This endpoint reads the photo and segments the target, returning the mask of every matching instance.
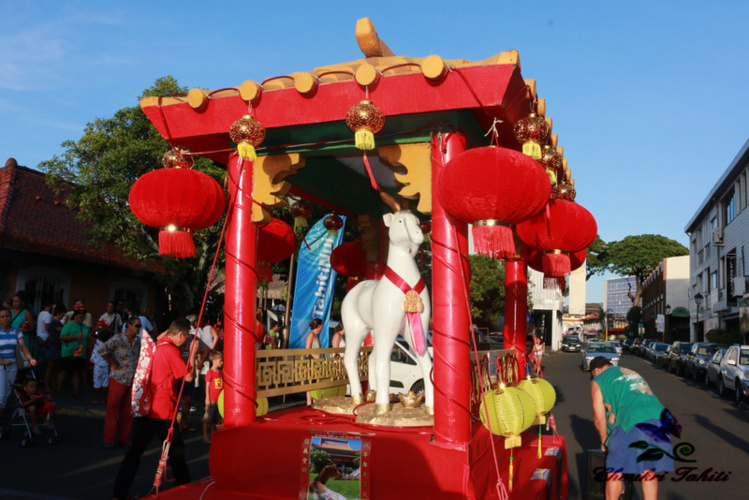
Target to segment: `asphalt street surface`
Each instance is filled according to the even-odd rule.
[[[694,452],[684,458],[695,462],[676,462],[677,472],[667,474],[659,484],[661,499],[671,500],[705,498],[747,498],[746,470],[749,466],[749,410],[733,403],[730,398],[721,398],[711,389],[656,368],[643,359],[624,353],[621,364],[640,373],[666,407],[670,408],[683,427],[682,437],[673,443],[686,442],[694,445]],[[113,481],[125,451],[124,447],[111,450],[103,448],[104,404],[90,404],[92,393],[87,391],[80,400],[65,396],[55,401],[63,407],[55,418],[60,438],[59,444],[48,445],[44,436],[37,437],[32,447],[21,447],[21,431],[15,428],[0,444],[0,499],[110,499]],[[585,498],[586,472],[586,450],[600,448],[600,443],[593,424],[589,391],[590,375],[580,369],[580,353],[551,353],[547,353],[544,360],[544,375],[557,389],[557,402],[553,412],[559,433],[567,438],[569,494],[571,500]],[[202,398],[197,396],[189,423],[197,430],[183,435],[188,463],[193,480],[209,477],[208,457],[209,447],[202,439]],[[143,458],[131,494],[145,497],[151,490],[162,445],[155,437]],[[305,404],[302,396],[288,399],[284,406]],[[643,498],[637,486],[633,498]],[[168,483],[162,486],[162,492],[172,485]]]

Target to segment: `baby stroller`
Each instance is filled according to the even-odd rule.
[[[24,408],[21,393],[24,390],[22,385],[12,384],[12,396],[14,400],[15,406],[8,421],[5,426],[0,426],[0,439],[11,433],[13,427],[18,427],[22,428],[24,433],[20,444],[25,447],[32,445],[35,434],[32,429],[32,421],[26,409]],[[59,437],[55,426],[52,419],[48,418],[44,422],[38,425],[43,434],[35,436],[40,438],[44,435],[47,441],[50,445],[59,443]]]

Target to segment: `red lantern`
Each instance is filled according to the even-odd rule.
[[[532,249],[529,249],[527,260],[528,267],[536,271],[543,273],[543,253]],[[569,254],[570,264],[570,273],[581,267],[587,258],[587,249],[583,249],[579,251]],[[550,277],[544,276],[544,288],[549,288],[556,287],[560,289],[564,289],[565,283],[565,277]]]
[[[258,228],[257,260],[272,263],[280,262],[289,258],[294,252],[296,248],[297,240],[293,230],[288,224],[274,217],[270,222]]]
[[[263,142],[266,136],[266,131],[264,126],[250,115],[244,115],[241,119],[237,120],[231,125],[229,134],[231,139],[237,146],[240,157],[246,160],[253,161],[257,158],[255,148]]]
[[[363,279],[379,279],[384,272],[384,264],[380,263],[371,263],[366,261],[366,252],[363,241],[353,241],[344,243],[335,248],[331,253],[330,259],[331,267],[338,273],[349,278],[347,284],[347,292]]]
[[[550,200],[547,210],[529,220],[518,225],[516,229],[518,237],[525,245],[542,253],[542,266],[544,274],[549,277],[562,277],[571,272],[570,254],[580,251],[588,247],[594,240],[597,234],[597,226],[595,220],[588,210],[576,203],[563,200]]]
[[[259,282],[268,283],[272,282],[272,276],[271,263],[280,262],[289,258],[295,250],[297,241],[293,229],[286,223],[274,217],[270,222],[258,228],[257,261],[257,270]]]
[[[522,145],[523,153],[537,160],[541,158],[541,145],[547,142],[551,131],[551,127],[545,119],[535,114],[531,114],[515,123],[514,130],[517,139]]]
[[[469,150],[457,156],[446,164],[438,183],[438,198],[447,212],[461,221],[474,224],[473,231],[474,248],[480,254],[501,259],[511,257],[516,254],[512,226],[531,218],[543,209],[549,198],[551,187],[544,169],[533,159],[516,151],[497,147],[482,147]]]
[[[346,122],[348,126],[355,134],[355,147],[364,150],[373,150],[375,147],[374,134],[378,133],[383,127],[385,122],[385,116],[380,109],[375,106],[369,101],[365,100],[354,106],[347,112]]]
[[[335,233],[343,227],[343,219],[339,216],[334,213],[327,216],[323,221],[323,225],[328,231],[329,235],[337,234]]]
[[[213,178],[201,172],[184,168],[166,168],[146,173],[137,180],[131,189],[129,196],[129,204],[133,213],[140,221],[149,226],[160,228],[159,237],[159,254],[180,258],[195,256],[195,251],[191,232],[211,226],[220,218],[225,209],[226,199],[222,188]]]

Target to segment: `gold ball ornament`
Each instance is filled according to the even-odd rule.
[[[237,120],[232,124],[229,132],[231,140],[237,144],[238,152],[241,157],[246,160],[252,161],[256,159],[256,155],[255,148],[263,142],[266,136],[266,131],[264,126],[250,115],[244,115],[241,119]]]
[[[560,189],[560,199],[574,202],[576,197],[576,191],[571,184],[565,182],[561,184]]]
[[[383,129],[385,122],[385,116],[380,109],[373,105],[370,101],[364,100],[350,109],[347,114],[346,121],[348,126],[355,134],[355,145],[358,149],[367,150],[372,150],[375,148],[374,135]]]
[[[537,160],[545,169],[549,177],[552,184],[553,185],[557,183],[557,178],[563,171],[563,156],[555,149],[548,145],[545,145],[541,152],[541,157]]]
[[[537,160],[541,158],[541,145],[547,142],[551,133],[551,127],[544,118],[533,113],[515,123],[514,132],[517,139],[523,146],[523,153]]]
[[[494,434],[504,436],[506,449],[517,447],[522,444],[520,434],[532,426],[535,420],[537,412],[534,400],[528,393],[515,387],[505,387],[500,384],[500,387],[487,392],[483,396],[479,411],[481,420],[485,427]]]
[[[162,161],[163,166],[167,168],[192,168],[194,165],[194,160],[192,156],[186,155],[179,149],[172,149],[164,154]]]
[[[526,392],[534,399],[536,407],[536,423],[540,424],[545,423],[544,415],[552,409],[556,401],[556,393],[552,385],[544,379],[534,377],[530,377],[522,380],[516,387]]]

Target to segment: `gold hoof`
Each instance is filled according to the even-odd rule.
[[[428,416],[434,416],[434,408],[431,406],[425,406],[425,410]]]
[[[374,402],[376,398],[376,391],[371,389],[367,391],[365,399],[366,402]]]
[[[390,405],[388,404],[383,404],[385,405],[376,404],[375,414],[379,415],[386,414],[390,412]]]
[[[352,396],[352,404],[356,406],[360,405],[364,403],[364,398],[362,394],[357,394],[359,395]]]

